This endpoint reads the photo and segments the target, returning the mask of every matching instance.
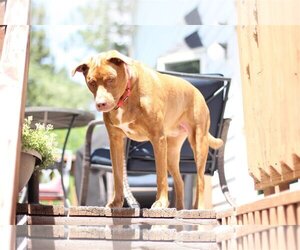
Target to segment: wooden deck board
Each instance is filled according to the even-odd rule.
[[[126,208],[116,208],[112,209],[103,207],[91,206],[73,206],[75,207],[70,207],[68,213],[69,216],[97,216],[118,217],[139,217],[140,213],[140,209]]]
[[[161,246],[167,243],[169,247],[179,246],[196,249],[204,249],[200,246],[222,246],[222,249],[238,249],[230,247],[238,246],[242,249],[254,249],[254,244],[258,246],[256,249],[265,249],[262,243],[271,242],[275,250],[277,237],[285,236],[280,244],[285,247],[277,249],[299,249],[297,240],[289,241],[290,237],[295,237],[295,233],[298,227],[296,226],[256,226],[252,225],[244,226],[201,226],[183,227],[152,226],[145,229],[143,225],[120,226],[112,225],[114,226],[81,226],[62,226],[24,226],[18,227],[17,236],[22,238],[27,237],[28,245],[28,249],[40,249],[52,246],[52,249],[60,249],[62,242],[67,246],[73,245],[75,249],[83,249],[86,243],[93,247],[113,247],[113,249],[130,249],[134,246],[135,249],[139,249],[139,243],[145,246]],[[76,247],[73,243],[79,243]],[[261,242],[256,242],[258,238]],[[285,248],[288,244],[290,248]],[[121,241],[122,245],[118,245]]]
[[[120,240],[139,240],[140,238],[140,232],[139,228],[127,227],[126,228],[117,226],[112,227],[104,226],[96,226],[92,227],[88,226],[69,226],[68,238],[73,239],[100,239],[115,240],[113,239]]]
[[[28,243],[28,249],[61,249],[65,250],[72,249],[70,250],[85,249],[90,249],[88,250],[97,249],[120,249],[124,250],[131,249],[139,250],[150,249],[168,249],[177,250],[196,249],[211,250],[215,250],[219,249],[217,243],[197,243],[193,242],[189,243],[178,242],[174,242],[164,241],[166,242],[158,241],[126,241],[96,240],[77,240],[73,241],[63,240],[58,240],[36,239],[30,239]]]
[[[28,216],[28,224],[31,225],[109,225],[128,225],[133,224],[156,225],[189,225],[193,224],[202,225],[218,225],[218,222],[214,219],[197,219],[189,220],[191,219],[155,218],[145,218],[137,217],[133,218],[117,217],[78,217],[56,216]]]
[[[88,225],[84,226],[82,225],[56,225],[52,226],[38,225],[30,225],[21,227],[22,231],[18,232],[19,236],[31,238],[47,238],[52,239],[57,238],[77,240],[83,239],[112,240],[132,240],[155,241],[169,241],[192,242],[190,241],[199,242],[216,242],[217,235],[216,234],[215,226],[208,225],[199,227],[197,226],[185,226],[177,225],[179,226],[157,225],[146,225],[140,224],[138,225],[132,224],[130,225],[96,225],[92,226]]]
[[[45,225],[41,226],[29,225],[28,228],[28,236],[30,237],[39,238],[65,238],[65,226],[63,225],[55,225],[57,226]]]
[[[182,218],[189,219],[200,218],[215,219],[216,217],[216,212],[213,210],[180,210],[176,212],[176,218]]]
[[[67,209],[65,209],[63,205],[55,205],[53,206],[49,205],[27,204],[18,204],[17,209],[17,214],[40,215],[59,216],[82,217],[125,217],[132,218],[136,217],[151,218],[166,218],[189,219],[216,219],[216,212],[212,210],[181,210],[177,211],[175,208],[159,209],[144,209],[122,208],[111,209],[109,208],[93,206],[73,206]]]
[[[17,207],[17,214],[39,215],[52,216],[64,216],[65,214],[65,209],[63,205],[56,205],[54,206],[50,205],[30,204],[18,204]]]
[[[174,208],[167,208],[165,209],[142,209],[142,217],[159,218],[174,218],[176,215],[176,211],[178,211]]]

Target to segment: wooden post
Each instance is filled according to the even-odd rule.
[[[299,66],[300,60],[299,54],[300,46],[300,17],[298,11],[300,7],[300,1],[296,0],[283,1],[248,0],[244,1],[237,1],[238,19],[238,31],[242,85],[243,85],[243,98],[249,172],[255,182],[255,189],[264,190],[266,195],[273,193],[274,187],[279,185],[278,191],[287,190],[289,183],[300,178],[299,165],[300,147],[299,118],[300,114],[299,103],[300,86],[299,82],[300,70]]]
[[[0,25],[2,25],[4,20],[3,19],[5,11],[5,2],[0,2]]]
[[[0,57],[1,59],[3,44],[5,35],[5,31],[6,27],[4,26],[0,26]],[[0,9],[0,15],[2,14]]]
[[[0,113],[1,117],[0,130],[0,162],[1,166],[0,185],[0,224],[3,225],[15,224],[17,195],[18,195],[18,185],[20,158],[21,142],[20,144],[21,134],[21,125],[23,122],[27,82],[28,63],[29,41],[29,32],[30,28],[28,24],[29,6],[29,0],[8,0],[6,4],[6,8],[4,20],[4,24],[7,24],[0,64]]]

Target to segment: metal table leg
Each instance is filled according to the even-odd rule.
[[[34,171],[28,183],[28,203],[32,203],[37,204],[39,203],[39,171]]]
[[[62,151],[61,158],[59,165],[59,170],[61,177],[61,182],[63,190],[64,198],[64,203],[65,207],[69,207],[70,205],[67,196],[66,190],[64,184],[63,176],[64,160],[64,156],[67,143],[71,129],[75,120],[77,116],[78,115],[73,115],[69,126],[67,132],[64,142]]]

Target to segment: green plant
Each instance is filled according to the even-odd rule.
[[[30,116],[24,120],[22,131],[22,149],[25,150],[31,150],[29,149],[35,150],[41,154],[42,160],[40,164],[39,163],[39,168],[45,168],[53,163],[57,154],[56,149],[57,142],[56,139],[56,135],[52,131],[54,127],[50,124],[47,125],[38,123],[35,124],[35,129],[31,128],[32,116]]]

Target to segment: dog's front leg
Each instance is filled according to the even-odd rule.
[[[124,153],[124,135],[119,129],[111,128],[109,129],[108,129],[110,144],[111,157],[112,163],[112,167],[114,182],[114,190],[112,200],[105,206],[107,207],[114,208],[118,208],[123,207],[124,200],[123,187],[123,175]]]
[[[156,201],[153,203],[152,208],[166,208],[169,206],[168,195],[168,184],[167,163],[167,140],[165,136],[157,136],[151,139],[151,141],[154,149],[155,161],[156,165],[157,183],[157,190]]]

